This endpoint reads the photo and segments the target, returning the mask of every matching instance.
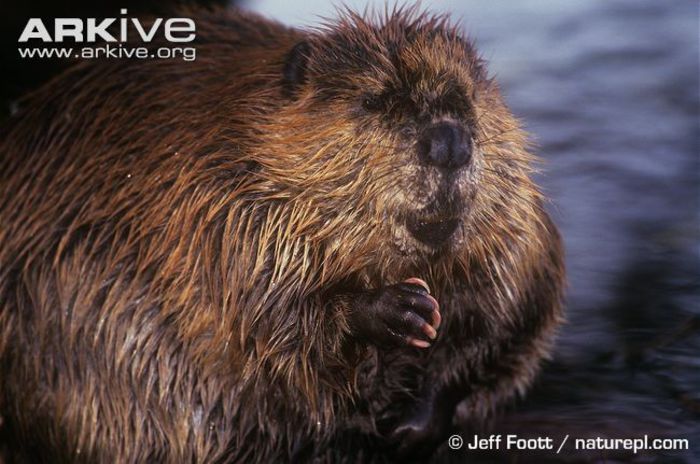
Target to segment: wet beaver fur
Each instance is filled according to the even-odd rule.
[[[543,198],[531,179],[533,161],[522,129],[508,110],[472,45],[444,18],[402,8],[371,18],[344,11],[338,20],[313,31],[294,30],[258,16],[235,11],[187,11],[197,24],[197,60],[83,60],[28,98],[4,128],[0,151],[0,413],[7,461],[200,462],[376,461],[428,456],[453,428],[476,423],[530,385],[560,320],[563,274],[562,251],[557,231],[543,209]]]

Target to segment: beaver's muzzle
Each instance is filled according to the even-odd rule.
[[[471,131],[468,127],[453,121],[441,121],[431,125],[424,130],[417,144],[418,157],[422,164],[437,168],[448,174],[470,164],[472,156],[472,136]]]
[[[455,217],[450,219],[436,220],[430,220],[412,219],[407,222],[407,227],[411,234],[418,240],[428,245],[435,246],[439,245],[449,239],[456,230],[460,220]]]

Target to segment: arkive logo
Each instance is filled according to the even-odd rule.
[[[163,59],[180,58],[185,61],[193,61],[197,58],[195,46],[184,46],[196,39],[196,25],[193,19],[180,17],[174,18],[154,18],[143,22],[137,18],[127,16],[127,9],[120,9],[121,17],[101,18],[54,18],[51,23],[40,18],[29,18],[18,40],[18,52],[21,58],[30,59],[42,58],[77,59]]]
[[[110,43],[120,42],[125,43],[130,40],[138,40],[149,44],[160,32],[169,43],[183,43],[192,42],[196,35],[196,24],[191,18],[157,18],[150,24],[144,25],[138,18],[122,17],[119,18],[106,18],[99,20],[95,18],[55,18],[51,29],[47,28],[41,18],[30,18],[20,36],[18,42],[25,43],[31,40],[40,40],[45,43],[60,43],[70,39],[77,43],[92,43],[100,41]],[[116,25],[120,26],[118,32],[108,31]],[[127,9],[121,9],[120,14],[127,15]]]

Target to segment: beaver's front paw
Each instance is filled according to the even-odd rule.
[[[428,285],[419,278],[410,278],[404,282],[379,289],[363,295],[353,304],[353,310],[350,315],[350,321],[355,334],[378,346],[386,346],[409,345],[421,348],[426,348],[430,346],[430,341],[436,338],[441,319],[438,302],[430,295]]]

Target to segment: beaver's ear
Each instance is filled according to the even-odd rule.
[[[296,44],[287,55],[285,61],[283,71],[283,91],[286,96],[290,97],[294,97],[298,90],[306,81],[306,68],[311,49],[309,42],[303,41]]]

